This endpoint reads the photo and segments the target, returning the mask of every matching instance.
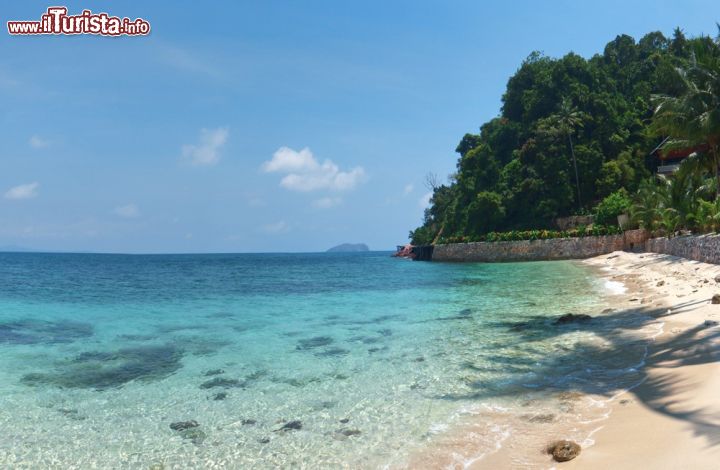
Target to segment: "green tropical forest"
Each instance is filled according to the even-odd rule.
[[[682,229],[706,232],[720,227],[717,173],[720,137],[720,39],[707,36],[687,38],[678,27],[670,37],[653,31],[636,42],[631,36],[620,35],[606,45],[603,52],[587,59],[571,52],[561,58],[549,58],[538,52],[531,53],[507,83],[499,116],[483,124],[477,134],[465,134],[457,145],[457,169],[446,184],[441,184],[430,174],[427,181],[433,193],[421,227],[409,232],[413,245],[462,241],[515,239],[610,233],[617,232],[617,214],[630,213],[632,225],[670,236]],[[555,218],[590,214],[596,217],[591,231],[581,227],[573,233],[552,231]],[[688,155],[671,175],[657,175],[661,156],[684,150]]]

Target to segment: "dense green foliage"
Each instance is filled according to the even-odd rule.
[[[679,109],[693,105],[678,98],[687,94],[689,84],[698,77],[691,73],[682,79],[679,69],[689,69],[694,58],[693,51],[703,45],[708,48],[716,43],[708,38],[687,39],[678,28],[671,39],[658,32],[649,33],[638,42],[623,34],[607,44],[603,52],[587,60],[571,52],[558,60],[533,52],[508,81],[500,116],[482,125],[478,134],[465,134],[456,149],[460,156],[455,173],[448,184],[436,186],[423,225],[410,234],[414,244],[432,243],[440,234],[447,240],[459,237],[478,239],[491,232],[549,228],[557,217],[591,212],[600,201],[615,192],[615,197],[600,207],[605,211],[618,202],[617,191],[622,189],[633,195],[652,172],[653,158],[647,156],[662,140],[662,135],[673,135],[680,125],[677,116]],[[675,97],[676,107],[665,101],[669,114],[665,124],[651,128],[654,107],[653,96]],[[681,140],[694,143],[702,141],[708,130],[682,122],[687,129]],[[703,100],[697,97],[708,110],[718,105],[710,99]],[[603,211],[604,223],[612,223],[611,217]],[[718,77],[705,77],[705,85]]]
[[[617,222],[617,217],[622,214],[627,214],[632,206],[632,202],[625,188],[620,188],[619,190],[609,195],[600,202],[595,209],[595,221],[600,224],[607,225],[615,225]]]
[[[581,226],[570,230],[516,230],[504,232],[491,232],[482,235],[447,237],[441,237],[439,243],[443,244],[452,243],[483,242],[515,241],[526,240],[540,240],[560,238],[595,236],[619,234],[623,231],[619,227],[612,225],[608,226],[594,225],[590,227]]]

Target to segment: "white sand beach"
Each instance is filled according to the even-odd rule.
[[[594,436],[595,444],[583,450],[579,458],[557,467],[572,469],[707,469],[718,468],[720,460],[720,366],[720,306],[711,304],[712,295],[720,293],[720,283],[714,279],[720,275],[720,266],[692,261],[671,256],[648,253],[637,254],[619,252],[584,261],[599,268],[612,280],[623,282],[627,287],[626,307],[646,310],[664,322],[663,333],[656,338],[651,345],[644,369],[645,381],[614,401],[610,418]]]

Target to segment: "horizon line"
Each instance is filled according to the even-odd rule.
[[[125,255],[132,256],[175,255],[244,255],[267,254],[354,254],[369,253],[394,252],[394,249],[358,251],[334,252],[326,251],[276,251],[238,252],[226,252],[222,251],[214,252],[209,251],[207,252],[121,252],[85,251],[52,251],[28,249],[20,250],[6,250],[0,249],[0,254],[81,254],[104,255]]]

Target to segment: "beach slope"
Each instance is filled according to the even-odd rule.
[[[625,301],[651,313],[664,322],[663,333],[652,341],[645,366],[645,380],[638,386],[614,399],[611,416],[593,437],[595,443],[584,450],[578,458],[557,467],[571,469],[680,469],[717,469],[720,461],[720,325],[720,305],[712,304],[712,296],[720,293],[720,266],[697,262],[670,256],[647,253],[639,254],[619,252],[583,261],[600,269],[601,275],[626,284],[630,298]]]

